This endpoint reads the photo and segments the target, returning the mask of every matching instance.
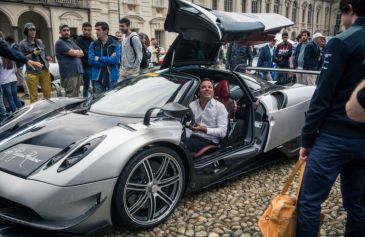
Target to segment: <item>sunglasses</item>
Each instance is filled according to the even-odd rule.
[[[36,31],[36,29],[34,28],[31,28],[27,30],[31,31]]]
[[[70,31],[70,29],[63,29],[62,32],[66,32]]]

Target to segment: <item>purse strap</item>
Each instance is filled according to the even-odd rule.
[[[281,195],[285,195],[287,192],[289,188],[292,183],[297,172],[298,172],[300,168],[301,170],[299,179],[298,184],[297,198],[298,198],[301,186],[304,173],[306,162],[307,161],[302,160],[298,160],[298,161],[294,167],[289,177],[287,182],[283,188],[281,192]]]

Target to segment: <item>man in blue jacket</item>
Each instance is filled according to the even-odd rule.
[[[313,35],[313,39],[312,40],[307,46],[305,49],[304,56],[304,60],[303,69],[306,70],[314,70],[312,71],[320,70],[321,66],[320,53],[320,46],[321,42],[326,38],[320,33],[318,32]],[[317,76],[315,75],[306,75],[307,85],[315,85]]]
[[[119,72],[118,65],[120,62],[121,52],[120,45],[113,37],[108,35],[109,31],[109,25],[105,22],[97,22],[95,25],[95,29],[97,37],[96,41],[91,43],[89,49],[89,62],[92,67],[92,76],[93,90],[95,94],[99,94],[111,89],[112,89],[116,86],[119,76]]]
[[[336,36],[329,41],[324,51],[324,63],[319,78],[318,83],[309,107],[302,132],[302,143],[299,155],[301,160],[307,160],[307,165],[305,171],[299,199],[297,206],[298,208],[297,237],[317,237],[319,229],[321,204],[325,201],[336,179],[340,173],[343,205],[347,213],[346,231],[345,236],[350,237],[365,236],[365,210],[361,200],[365,190],[365,123],[356,122],[347,117],[345,107],[346,103],[350,97],[353,90],[365,77],[365,0],[340,0],[340,7],[343,25],[349,29]]]
[[[273,66],[273,60],[274,48],[276,41],[274,38],[272,41],[271,41],[266,45],[259,49],[259,56],[257,64],[257,67],[263,67],[272,68]],[[271,73],[269,72],[264,72],[263,75],[264,75],[264,79],[268,81],[272,81]]]

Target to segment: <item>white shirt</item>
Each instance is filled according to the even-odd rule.
[[[16,68],[14,63],[14,67],[11,69],[6,69],[3,67],[3,63],[1,57],[0,58],[0,84],[2,85],[7,84],[11,82],[17,81],[16,72]]]
[[[193,112],[195,119],[196,123],[207,127],[207,133],[195,131],[192,131],[192,135],[197,135],[214,142],[218,144],[219,142],[219,138],[225,137],[227,131],[228,121],[228,113],[224,105],[220,102],[212,98],[207,104],[203,110],[201,107],[198,99],[190,103],[189,105]]]

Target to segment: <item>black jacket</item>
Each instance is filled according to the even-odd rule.
[[[84,68],[90,68],[91,66],[88,60],[88,56],[89,48],[90,44],[94,41],[89,37],[85,37],[81,35],[79,36],[78,36],[76,40],[76,44],[80,47],[84,54],[85,55],[81,58],[82,62]]]
[[[308,148],[312,147],[318,133],[322,132],[341,137],[358,138],[365,138],[365,123],[360,123],[353,121],[346,116],[345,105],[349,99],[353,90],[365,77],[365,17],[359,17],[353,25],[348,30],[333,38],[329,41],[324,51],[324,63],[319,77],[318,84],[311,101],[309,109],[306,116],[306,122],[302,132],[302,147]]]
[[[5,41],[1,40],[0,41],[0,56],[2,56],[9,59],[13,60],[17,62],[21,62],[25,64],[28,60],[26,57],[19,52],[13,49],[9,48],[8,44]]]
[[[314,41],[311,41],[306,47],[304,53],[304,62],[303,69],[306,70],[319,70],[321,65],[320,64],[320,48],[316,45]]]

